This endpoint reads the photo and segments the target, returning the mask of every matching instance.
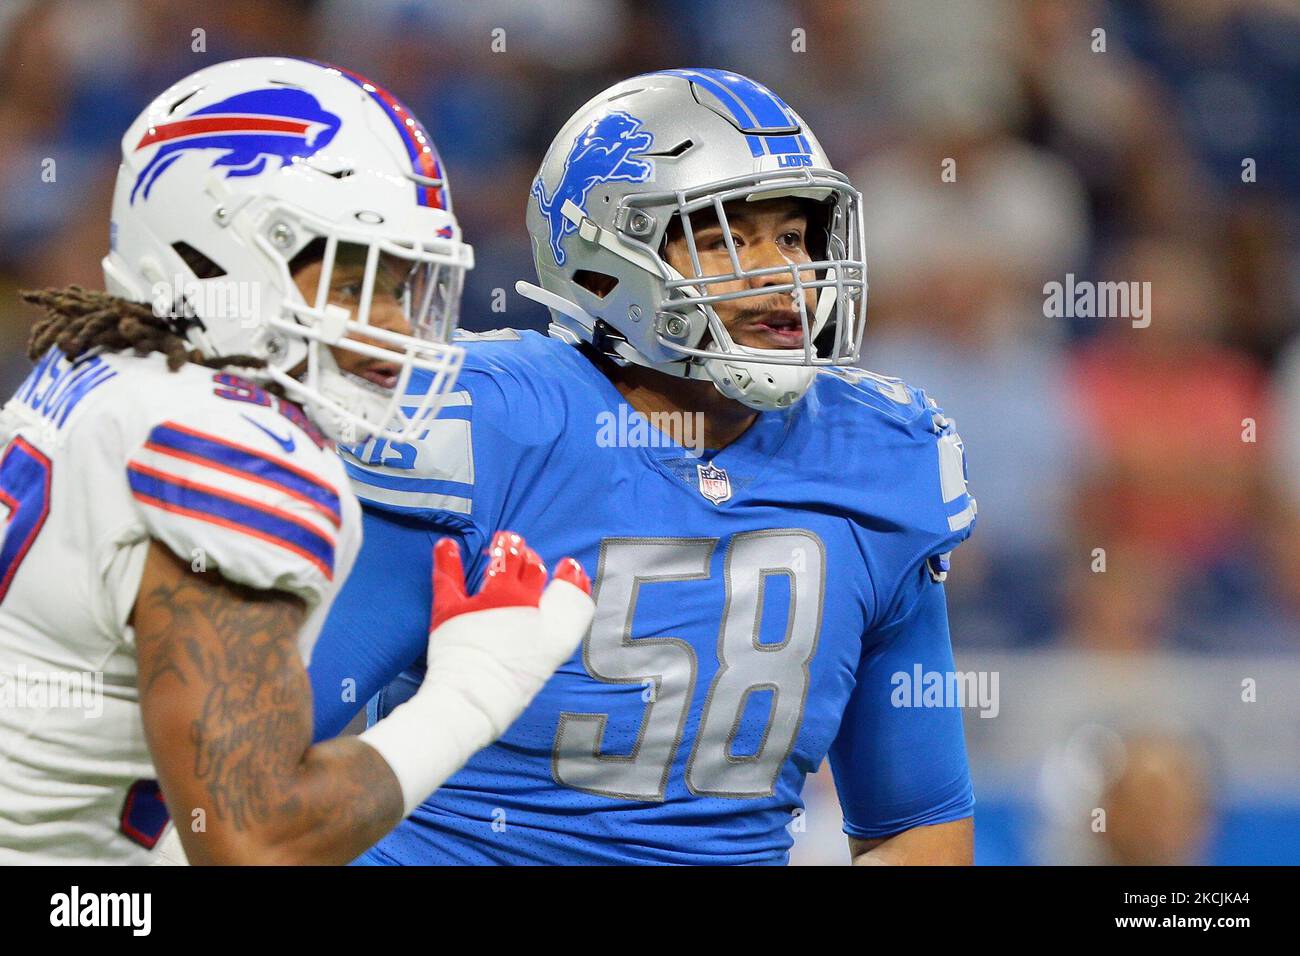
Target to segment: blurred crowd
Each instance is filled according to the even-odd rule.
[[[17,287],[99,282],[119,135],[154,94],[203,63],[275,52],[339,62],[387,84],[430,128],[451,174],[456,209],[480,263],[467,282],[465,327],[544,326],[542,313],[513,294],[513,282],[533,269],[522,221],[530,181],[555,129],[593,93],[627,75],[675,65],[731,67],[773,87],[808,120],[836,164],[853,176],[866,201],[871,289],[864,366],[923,386],[959,424],[981,513],[975,537],[959,551],[949,589],[957,649],[1059,646],[1115,651],[1174,648],[1206,652],[1300,652],[1300,441],[1293,423],[1300,409],[1300,7],[1287,0],[743,0],[577,0],[528,4],[499,0],[4,0],[0,12],[0,377],[6,395],[25,372],[23,345],[32,316],[15,302]],[[1045,307],[1044,285],[1075,281],[1150,283],[1149,325],[1121,316],[1061,317]],[[493,290],[504,290],[507,312],[492,311]]]

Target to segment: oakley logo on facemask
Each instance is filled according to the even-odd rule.
[[[186,117],[148,128],[135,150],[162,144],[138,176],[129,199],[133,205],[141,188],[146,201],[154,183],[182,154],[200,150],[225,150],[224,154],[214,160],[211,168],[223,168],[226,178],[254,176],[265,171],[268,159],[279,159],[279,168],[296,160],[308,158],[327,145],[339,130],[341,118],[323,109],[315,97],[299,89],[264,89],[238,94],[194,112]]]
[[[615,111],[593,120],[576,140],[566,159],[561,179],[548,198],[541,175],[533,182],[532,193],[549,225],[549,243],[558,266],[566,262],[566,253],[561,244],[564,237],[576,231],[576,227],[561,214],[567,200],[583,209],[588,192],[598,183],[614,181],[637,183],[646,181],[653,173],[652,162],[632,158],[648,150],[654,141],[651,133],[640,130],[641,121],[624,112]]]

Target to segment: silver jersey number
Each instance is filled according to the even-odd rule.
[[[825,552],[821,540],[807,530],[787,529],[741,533],[731,538],[724,564],[726,596],[717,646],[718,669],[710,687],[686,770],[686,786],[696,794],[743,799],[770,795],[801,727],[809,680],[809,665],[816,649],[821,622],[825,582]],[[563,785],[601,795],[636,800],[663,801],[672,762],[680,747],[697,677],[697,660],[690,643],[679,637],[632,638],[632,625],[642,584],[706,579],[718,538],[607,538],[602,545],[595,588],[596,614],[582,650],[587,672],[598,681],[646,687],[644,714],[630,755],[601,754],[608,714],[562,713],[552,759],[554,778]],[[790,595],[785,634],[780,643],[760,643],[764,592],[770,576],[786,577]],[[771,691],[767,721],[756,753],[738,757],[731,752],[751,693]]]

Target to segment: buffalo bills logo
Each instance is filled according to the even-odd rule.
[[[532,191],[542,214],[548,221],[550,245],[557,265],[565,264],[566,254],[561,244],[564,237],[576,231],[576,227],[561,214],[567,201],[582,209],[589,192],[596,184],[609,181],[645,182],[654,171],[651,162],[632,158],[649,149],[653,141],[652,133],[640,131],[641,121],[624,112],[612,112],[591,122],[575,142],[565,162],[562,178],[548,198],[541,176],[533,183]]]
[[[135,150],[163,144],[140,173],[131,193],[131,204],[142,189],[146,201],[154,183],[181,155],[198,150],[224,150],[223,154],[213,161],[212,168],[224,167],[226,177],[256,176],[265,170],[269,158],[279,160],[280,167],[318,152],[334,138],[340,126],[340,117],[323,109],[315,97],[301,89],[282,88],[250,91],[232,96],[183,118],[149,127]]]

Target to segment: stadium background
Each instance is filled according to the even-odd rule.
[[[924,386],[959,424],[981,513],[975,537],[957,552],[949,588],[957,667],[998,675],[998,715],[966,716],[976,791],[978,863],[1147,862],[1300,863],[1300,413],[1300,8],[1287,0],[1180,0],[1108,3],[1085,0],[745,0],[568,0],[552,3],[445,0],[3,0],[0,11],[0,385],[7,396],[25,374],[24,340],[33,315],[17,305],[17,288],[74,282],[99,287],[119,135],[154,93],[202,65],[238,56],[280,53],[333,60],[383,81],[427,123],[449,168],[457,210],[480,263],[467,282],[464,327],[543,326],[542,312],[513,293],[513,280],[533,274],[522,217],[530,180],[555,129],[594,92],[625,76],[671,65],[731,67],[773,87],[811,123],[833,160],[866,194],[871,299],[864,365]],[[1152,323],[1047,316],[1043,284],[1077,279],[1152,283]],[[810,779],[793,859],[798,863],[847,862],[829,773]],[[943,160],[956,160],[956,182],[940,182]],[[493,290],[505,290],[506,312],[492,311]],[[1094,832],[1095,809],[1106,809],[1106,831]]]

